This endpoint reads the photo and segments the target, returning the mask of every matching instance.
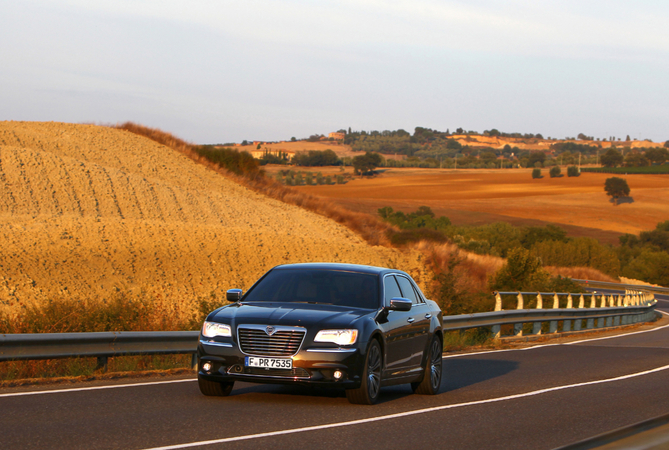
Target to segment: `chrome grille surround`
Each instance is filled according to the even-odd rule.
[[[302,345],[306,332],[306,328],[302,327],[255,325],[241,325],[237,327],[237,336],[239,347],[242,353],[255,356],[280,357],[289,357],[297,354]],[[269,326],[274,330],[270,337],[266,331]]]

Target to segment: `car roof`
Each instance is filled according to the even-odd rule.
[[[373,274],[380,275],[388,273],[406,273],[400,270],[365,265],[338,263],[298,263],[296,264],[288,264],[276,266],[271,270],[322,270],[345,271]]]

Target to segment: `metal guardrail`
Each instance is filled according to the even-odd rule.
[[[29,360],[76,357],[98,357],[98,369],[106,366],[108,357],[115,356],[168,354],[193,354],[196,350],[199,331],[173,331],[171,332],[101,332],[77,333],[10,334],[0,335],[0,361],[17,360]]]
[[[625,295],[617,295],[521,292],[495,292],[496,302],[495,311],[489,312],[443,317],[443,327],[445,331],[482,327],[491,327],[495,337],[501,337],[501,325],[514,324],[514,336],[522,336],[524,323],[534,323],[532,334],[542,334],[542,323],[549,322],[549,333],[559,333],[558,326],[562,321],[562,331],[581,330],[584,324],[586,329],[620,326],[651,320],[655,315],[655,300],[653,294],[637,291],[627,291]],[[12,334],[0,335],[0,361],[45,359],[77,357],[98,357],[98,368],[105,368],[109,356],[169,354],[192,354],[195,359],[199,331],[177,331],[173,332],[112,332],[78,333]],[[516,309],[503,310],[503,297],[515,296]],[[543,309],[544,298],[553,300],[552,308]],[[532,309],[524,308],[533,295],[536,308]],[[560,308],[561,297],[566,298],[566,308]],[[585,306],[585,298],[589,299],[589,307]],[[575,308],[574,296],[579,302]]]
[[[635,290],[665,294],[669,294],[669,288],[651,285],[643,285],[619,283],[590,280],[580,279],[572,279],[572,281],[576,282],[585,287],[608,289],[625,290]]]
[[[536,335],[542,334],[542,322],[549,322],[548,333],[576,331],[598,328],[622,326],[651,320],[656,316],[654,312],[656,301],[652,293],[629,289],[623,294],[568,293],[526,292],[495,292],[495,311],[491,313],[478,313],[485,316],[477,318],[479,321],[485,317],[492,329],[495,338],[501,338],[501,325],[514,324],[513,336],[522,336],[524,323],[534,323],[531,334]],[[503,310],[503,296],[515,296],[516,310]],[[526,309],[524,304],[534,296],[535,309]],[[544,299],[553,301],[550,309],[544,309]],[[559,321],[562,321],[562,330],[558,329]],[[586,297],[590,301],[586,308]],[[560,308],[561,303],[565,304],[565,308]],[[578,301],[577,305],[574,298]]]

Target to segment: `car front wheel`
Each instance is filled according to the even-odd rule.
[[[228,396],[233,388],[234,382],[219,382],[206,380],[198,376],[198,385],[200,390],[203,395],[208,396]]]
[[[429,347],[427,360],[422,381],[410,384],[415,394],[434,395],[438,394],[441,385],[442,369],[442,354],[443,350],[441,341],[438,336],[434,336]]]
[[[375,338],[370,344],[367,351],[361,385],[356,389],[350,389],[346,390],[346,396],[350,403],[357,404],[364,404],[371,405],[376,403],[378,399],[380,391],[381,383],[382,355],[380,346],[378,341]]]

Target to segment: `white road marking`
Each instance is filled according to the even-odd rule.
[[[525,393],[512,395],[490,399],[447,405],[416,410],[376,417],[336,423],[283,430],[211,440],[151,448],[146,450],[173,450],[233,442],[279,436],[335,428],[351,426],[387,420],[445,410],[511,400],[562,390],[580,387],[614,382],[629,379],[663,371],[669,369],[669,365],[659,367],[641,372],[607,379],[559,386],[537,390]]]
[[[22,392],[0,394],[0,398],[7,397],[11,397],[46,394],[74,392],[94,390],[120,388],[144,386],[185,382],[196,381],[196,377],[191,379],[185,379],[155,382],[126,384],[98,386],[66,389]],[[553,346],[570,345],[583,342],[629,336],[634,334],[643,333],[654,331],[669,327],[669,324],[655,329],[633,332],[609,337],[588,339],[562,344],[555,343],[551,344],[542,344],[523,348],[495,350],[449,355],[443,355],[444,359],[503,352],[520,351],[530,350]],[[663,314],[669,316],[668,312],[657,310]]]
[[[123,384],[113,385],[95,386],[78,388],[62,389],[55,390],[35,391],[0,394],[0,398],[7,397],[13,397],[35,395],[60,393],[97,390],[106,389],[122,388],[142,386],[155,385],[195,381],[198,380],[194,378],[192,379],[184,379],[164,381],[141,383]]]

